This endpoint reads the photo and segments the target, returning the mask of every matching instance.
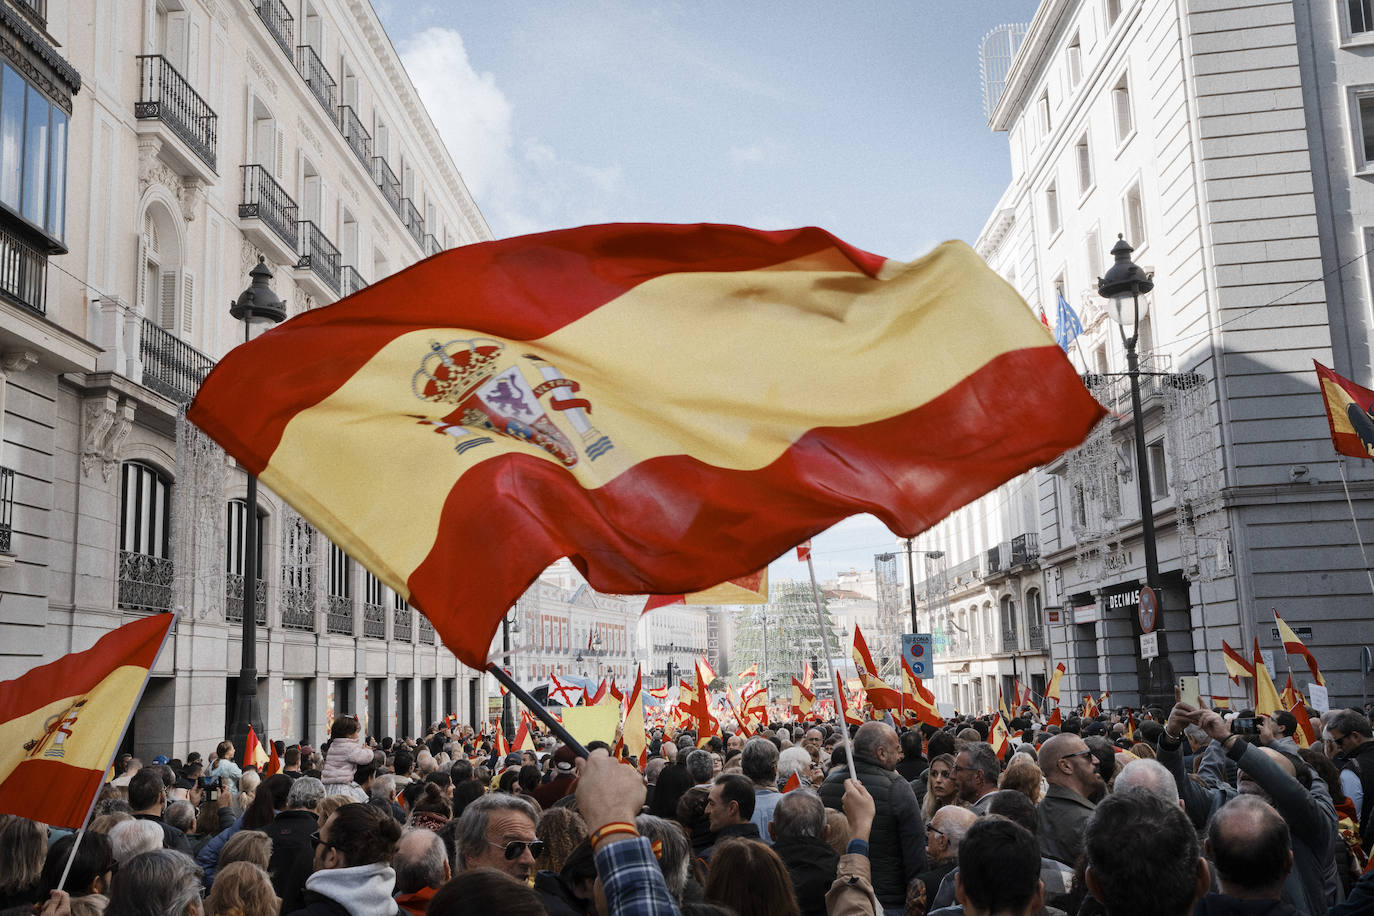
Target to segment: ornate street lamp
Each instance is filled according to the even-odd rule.
[[[260,572],[258,568],[257,477],[250,472],[247,476],[246,509],[244,525],[243,598],[241,664],[236,686],[235,718],[230,737],[239,752],[244,750],[250,725],[263,741],[267,739],[261,716],[257,687],[256,645],[257,583]],[[255,327],[260,331],[281,322],[287,316],[284,303],[268,284],[273,275],[266,265],[264,257],[260,256],[257,264],[249,272],[252,282],[231,305],[231,317],[244,323],[245,343],[252,339]]]

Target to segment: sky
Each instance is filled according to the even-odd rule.
[[[610,2],[373,0],[374,6],[495,237],[610,221],[723,222],[765,229],[818,225],[859,248],[907,261],[949,238],[973,242],[1010,179],[1006,135],[991,132],[984,115],[979,57],[980,40],[993,26],[1032,19],[1036,0],[894,0],[856,4],[833,2]],[[893,549],[896,539],[876,518],[850,518],[813,540],[813,559],[822,582],[849,568],[872,569],[873,554]],[[788,556],[770,567],[774,578],[806,578],[806,567]]]

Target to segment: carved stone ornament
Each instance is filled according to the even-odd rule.
[[[119,451],[130,431],[136,407],[134,402],[111,393],[99,398],[94,398],[86,401],[83,408],[81,465],[83,474],[89,475],[96,467],[100,468],[103,480],[108,481],[111,474],[119,462]]]
[[[263,63],[251,52],[247,52],[247,61],[251,70],[258,78],[271,96],[275,98],[277,94],[277,83]]]
[[[180,198],[183,190],[182,178],[160,158],[162,143],[157,137],[142,137],[139,141],[139,185],[140,195],[144,194],[152,184],[162,185],[175,197]]]
[[[198,208],[205,197],[205,189],[204,184],[199,178],[186,178],[178,196],[181,213],[185,222],[193,222]]]
[[[297,132],[306,139],[319,155],[323,155],[322,145],[318,135],[300,116],[297,116],[296,123]]]
[[[11,351],[0,354],[0,375],[7,376],[20,374],[38,362],[38,355],[29,351]]]

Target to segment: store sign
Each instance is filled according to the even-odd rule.
[[[1135,612],[1139,609],[1140,589],[1138,585],[1133,584],[1104,594],[1104,601],[1108,612],[1130,611]]]
[[[1061,622],[1061,612],[1060,608],[1047,608],[1047,618],[1049,623],[1058,624]]]
[[[1102,618],[1101,606],[1101,602],[1095,602],[1091,604],[1076,606],[1073,609],[1073,624],[1090,624],[1100,622]]]

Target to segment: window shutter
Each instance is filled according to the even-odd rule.
[[[162,328],[169,331],[175,331],[175,324],[178,306],[177,283],[177,276],[175,271],[170,269],[160,269],[159,274],[159,309],[157,313],[157,321]]]
[[[147,284],[148,270],[148,251],[146,233],[140,236],[137,267],[137,280],[136,303],[145,315],[149,313]]]
[[[284,177],[285,154],[284,151],[284,132],[279,125],[274,122],[273,127],[276,148],[275,157],[275,176],[280,184],[285,184]]]
[[[1124,140],[1132,128],[1132,118],[1129,89],[1127,85],[1123,83],[1114,93],[1116,110],[1117,140]]]
[[[193,332],[194,308],[194,277],[187,271],[183,276],[182,299],[182,307],[180,325],[180,332],[182,337],[189,341]]]
[[[165,40],[166,46],[162,49],[162,53],[176,70],[184,76],[187,71],[187,47],[188,15],[182,12],[168,14]]]
[[[186,78],[193,88],[200,87],[200,25],[192,19],[189,23],[186,58]]]

